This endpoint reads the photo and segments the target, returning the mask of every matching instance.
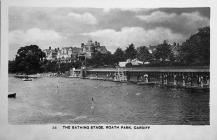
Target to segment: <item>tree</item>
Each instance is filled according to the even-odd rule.
[[[95,52],[94,52],[91,59],[87,59],[87,65],[92,66],[100,66],[111,65],[112,63],[112,56],[110,52],[109,51],[105,53],[102,53],[98,51],[97,51]]]
[[[145,46],[140,46],[142,47],[138,47],[137,50],[137,58],[138,60],[146,62],[147,61],[151,61],[152,60],[152,56],[148,50],[149,49]]]
[[[126,58],[128,59],[132,59],[136,58],[137,52],[134,46],[134,44],[130,44],[129,47],[127,47],[126,51],[125,49]]]
[[[36,45],[31,45],[29,46],[21,47],[18,51],[15,59],[16,71],[28,74],[36,73],[41,72],[41,66],[43,62],[43,58],[45,58],[45,53]]]
[[[108,51],[108,52],[104,54],[104,61],[105,65],[113,65],[113,61],[111,52]]]
[[[8,64],[8,72],[11,73],[15,73],[16,71],[16,67],[14,59],[13,61],[9,61]]]
[[[117,62],[124,61],[125,60],[125,56],[124,52],[121,48],[117,48],[115,52],[114,53],[112,58],[114,63],[119,63]]]
[[[184,42],[182,44],[179,48],[178,53],[179,51],[178,60],[179,62],[184,64],[187,65],[209,65],[210,63],[210,28],[208,27],[204,27],[197,30],[199,31],[195,34],[194,34],[188,39]]]
[[[156,49],[153,53],[156,60],[160,60],[161,62],[165,62],[166,60],[169,61],[173,61],[174,59],[174,58],[170,45],[166,42],[168,41],[164,41],[161,45],[160,43],[156,48]]]

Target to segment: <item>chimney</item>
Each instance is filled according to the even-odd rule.
[[[81,48],[85,47],[84,46],[84,43],[81,43]]]

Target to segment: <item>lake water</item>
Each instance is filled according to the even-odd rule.
[[[178,125],[182,124],[189,125],[209,125],[209,93],[201,92],[191,92],[187,90],[182,90],[152,86],[137,85],[129,83],[120,83],[105,81],[89,80],[85,79],[59,78],[53,78],[47,77],[35,79],[32,81],[23,81],[20,79],[9,76],[9,92],[17,92],[17,99],[8,99],[8,120],[10,124],[42,124],[57,123],[61,124],[65,123],[78,124],[131,124],[140,125],[138,124],[162,125],[172,125],[176,124]]]

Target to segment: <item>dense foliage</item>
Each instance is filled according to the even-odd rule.
[[[124,51],[120,48],[117,48],[112,57],[114,63],[116,63],[116,64],[121,61],[125,61],[125,55]]]
[[[130,44],[129,47],[126,48],[125,53],[127,59],[135,59],[137,54],[137,52],[135,48],[134,44]]]
[[[210,63],[210,28],[208,27],[203,27],[205,28],[200,28],[197,33],[193,35],[182,44],[179,49],[179,54],[178,61],[186,65],[209,65]]]
[[[136,58],[141,61],[145,62],[149,62],[152,61],[153,58],[151,53],[149,52],[147,47],[145,46],[140,46],[142,47],[138,47],[137,50],[137,54]]]
[[[174,61],[174,58],[173,53],[171,49],[171,45],[166,42],[168,41],[165,41],[161,44],[157,45],[156,49],[153,53],[155,59],[161,62],[170,61]]]
[[[101,66],[109,65],[113,64],[112,55],[110,52],[105,53],[107,54],[103,54],[100,52],[95,52],[92,57],[91,59],[87,59],[87,64],[85,65],[90,66],[96,66],[94,67]]]
[[[35,73],[42,72],[41,67],[43,63],[43,58],[45,58],[45,53],[36,45],[31,45],[29,46],[21,47],[18,51],[15,60],[15,62],[9,62],[15,66],[11,66],[15,69],[13,71],[19,72],[22,73],[30,74]],[[10,66],[9,68],[11,68]]]

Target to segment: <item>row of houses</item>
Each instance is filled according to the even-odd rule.
[[[46,59],[50,61],[60,60],[63,61],[70,61],[75,60],[81,55],[85,56],[87,58],[92,58],[94,52],[98,51],[104,54],[108,52],[105,46],[101,46],[99,42],[95,41],[94,43],[92,40],[89,40],[85,43],[81,43],[81,47],[80,48],[76,47],[65,47],[52,49],[50,46],[48,49],[43,50],[43,51],[46,55]]]
[[[85,43],[81,43],[81,47],[66,47],[51,49],[51,47],[47,48],[49,49],[42,50],[44,51],[46,55],[46,59],[52,61],[58,60],[65,61],[70,61],[75,60],[79,57],[77,56],[84,56],[89,59],[92,58],[93,54],[93,53],[97,51],[102,53],[103,54],[107,53],[108,51],[105,46],[101,46],[99,42],[95,41],[94,43],[92,40],[89,40]],[[174,43],[169,45],[170,46],[172,51],[175,54],[173,55],[177,55],[177,50],[179,46],[179,44]],[[149,50],[150,53],[154,53],[152,52],[155,51],[157,46],[149,46],[148,50]],[[142,62],[138,62],[138,60],[135,60],[135,64],[136,63],[140,64]],[[122,64],[129,62],[127,61]]]

